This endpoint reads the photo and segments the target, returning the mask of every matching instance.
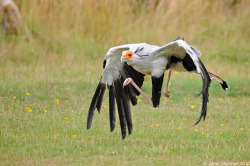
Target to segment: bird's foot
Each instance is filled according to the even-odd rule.
[[[123,83],[123,87],[124,87],[128,85],[133,81],[132,78],[127,78]]]
[[[123,87],[124,87],[130,84],[130,82],[132,86],[135,86],[133,87],[137,89],[139,93],[141,93],[151,106],[153,107],[153,104],[149,97],[136,85],[132,78],[128,78],[124,80],[126,81],[123,82]]]
[[[170,95],[170,91],[166,90],[163,91],[163,92],[165,96],[166,97],[170,98],[171,96]]]

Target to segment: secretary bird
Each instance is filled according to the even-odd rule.
[[[198,120],[194,125],[198,124],[202,118],[205,120],[207,111],[207,103],[209,99],[208,89],[210,85],[211,79],[213,79],[220,83],[223,89],[226,90],[229,88],[226,82],[216,75],[207,71],[200,59],[202,54],[194,47],[189,45],[182,39],[179,36],[177,39],[161,47],[144,43],[122,45],[110,48],[104,59],[103,66],[104,70],[99,83],[95,92],[89,108],[87,120],[87,129],[90,129],[92,122],[95,109],[97,109],[100,114],[104,93],[106,89],[106,84],[109,91],[109,110],[110,128],[111,132],[114,130],[116,121],[116,113],[115,102],[117,105],[120,122],[121,132],[123,140],[126,136],[126,127],[131,135],[133,126],[131,114],[130,101],[134,107],[137,103],[137,99],[136,96],[142,94],[152,107],[159,107],[160,101],[161,93],[165,70],[169,70],[168,80],[163,92],[166,97],[170,97],[168,86],[172,69],[179,72],[184,72],[184,71],[196,73],[201,75],[203,82],[203,88],[199,95],[202,95],[202,105],[201,114]],[[152,85],[152,97],[151,99],[140,89],[143,84],[145,74],[146,75],[151,75]]]

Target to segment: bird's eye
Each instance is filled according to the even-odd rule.
[[[132,56],[132,54],[128,54],[128,56]]]

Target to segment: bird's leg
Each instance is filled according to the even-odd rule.
[[[171,74],[171,70],[170,68],[169,73],[167,83],[163,91],[163,92],[165,96],[166,97],[170,97],[170,91],[168,89],[169,82]]]
[[[132,78],[128,78],[124,81],[123,86],[124,87],[130,84],[131,83],[144,97],[153,108],[153,104],[150,98],[136,85]]]

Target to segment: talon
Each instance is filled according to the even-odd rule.
[[[165,97],[166,97],[170,98],[171,96],[170,95],[170,91],[166,91],[168,92],[164,92]]]

